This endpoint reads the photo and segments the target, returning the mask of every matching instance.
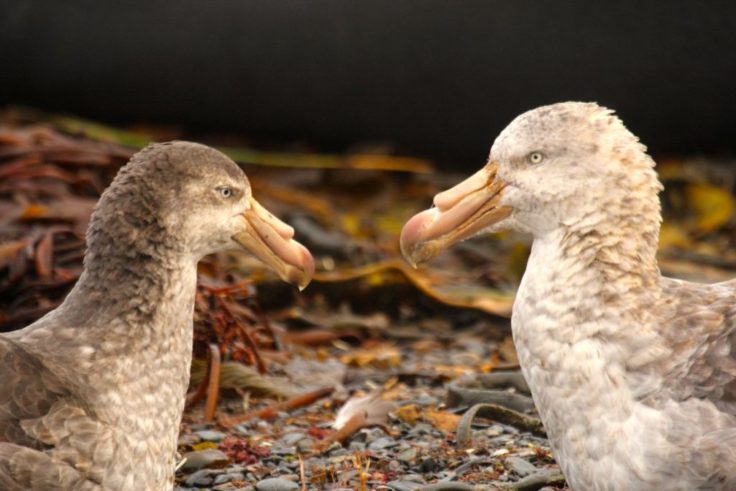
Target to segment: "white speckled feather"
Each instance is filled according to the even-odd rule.
[[[534,235],[531,254],[513,308],[512,329],[520,363],[558,461],[571,487],[576,491],[631,490],[736,490],[736,280],[710,286],[663,278],[655,261],[661,216],[657,194],[662,188],[646,150],[612,112],[595,104],[571,102],[541,107],[518,116],[495,140],[486,169],[444,193],[432,213],[422,212],[409,221],[402,232],[402,250],[411,262],[427,259],[470,234],[453,232],[461,205],[483,197],[487,203],[465,218],[460,229],[477,230],[479,222],[488,230],[513,229]]]

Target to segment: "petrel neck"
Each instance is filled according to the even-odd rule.
[[[556,337],[562,342],[570,342],[595,336],[614,339],[620,339],[635,333],[630,327],[652,325],[651,312],[661,297],[659,272],[656,257],[660,218],[659,205],[656,194],[650,193],[651,198],[633,202],[624,197],[612,195],[610,203],[598,203],[589,210],[581,209],[578,216],[543,236],[535,238],[526,271],[518,292],[515,313],[522,307],[527,310],[522,315],[549,319],[548,323],[523,323],[523,329],[530,329],[543,325],[546,335]],[[555,312],[546,312],[553,307]]]
[[[607,304],[615,305],[623,294],[638,292],[643,295],[647,291],[651,292],[659,288],[660,273],[657,264],[656,257],[659,229],[659,212],[639,211],[621,211],[613,217],[608,210],[597,223],[592,225],[583,220],[563,228],[555,235],[549,238],[559,249],[560,255],[567,261],[576,262],[591,273],[601,285],[601,294],[606,296],[605,300]]]
[[[106,248],[101,255],[94,248],[90,248],[85,258],[85,268],[77,284],[64,302],[64,311],[67,316],[73,317],[76,325],[103,325],[114,319],[121,321],[132,329],[145,330],[150,333],[158,332],[165,337],[168,331],[191,327],[191,316],[196,288],[196,260],[153,245],[145,249],[120,247],[116,244]]]

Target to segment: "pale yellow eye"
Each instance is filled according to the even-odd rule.
[[[542,162],[544,160],[544,156],[539,152],[533,152],[528,157],[530,162],[534,164],[538,164]]]

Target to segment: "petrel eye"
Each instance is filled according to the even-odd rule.
[[[221,197],[226,198],[230,198],[233,194],[232,188],[225,186],[221,186],[223,187],[218,187],[217,190],[221,196]]]
[[[532,152],[529,156],[528,158],[530,162],[534,164],[538,164],[542,162],[544,160],[544,156],[539,152]]]

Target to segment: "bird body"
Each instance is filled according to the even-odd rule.
[[[28,405],[40,404],[29,397],[41,397],[49,407],[24,416],[21,425],[27,443],[40,450],[52,445],[53,450],[46,453],[52,461],[61,460],[84,470],[58,489],[87,489],[91,486],[89,477],[103,489],[171,489],[179,428],[189,376],[192,348],[192,315],[196,281],[195,265],[191,264],[167,278],[167,284],[149,285],[143,302],[127,312],[81,318],[78,312],[87,312],[104,301],[105,290],[86,295],[84,277],[70,296],[72,300],[82,298],[93,305],[64,305],[27,328],[0,339],[0,352],[5,360],[3,371],[8,370],[8,359],[16,358],[12,373],[18,383],[42,376],[42,392],[23,396]],[[48,468],[29,459],[28,450],[6,448],[0,443],[0,456],[10,456],[5,465],[17,465],[15,472],[26,463],[32,465],[32,473],[42,473]],[[43,474],[36,477],[43,483]],[[50,385],[56,390],[46,392]]]
[[[735,281],[707,288],[662,277],[656,285],[646,284],[646,294],[640,296],[636,286],[621,292],[606,292],[599,278],[607,272],[589,271],[584,259],[564,257],[564,238],[554,234],[546,240],[536,240],[513,308],[512,331],[522,370],[529,385],[555,454],[573,490],[633,489],[640,490],[661,489],[664,482],[668,489],[732,489],[734,476],[724,462],[735,462],[736,414],[731,400],[724,400],[718,390],[694,398],[693,392],[707,392],[708,373],[698,376],[691,372],[699,356],[729,343],[730,331],[711,334],[691,327],[700,319],[716,324],[726,321],[733,325],[736,317],[733,306]],[[711,451],[713,432],[722,432],[716,443],[723,448],[718,452]],[[697,385],[682,387],[681,381],[689,375],[697,377]],[[725,360],[723,375],[732,370],[732,361]],[[698,346],[688,336],[702,338]]]
[[[314,267],[308,251],[292,240],[293,230],[266,212],[252,197],[249,183],[237,165],[213,149],[189,142],[151,145],[132,158],[99,200],[88,230],[84,272],[61,306],[26,328],[0,336],[0,483],[0,490],[165,490],[173,487],[177,440],[192,356],[193,312],[198,260],[208,253],[243,245],[286,278],[306,286]]]
[[[513,229],[532,234],[535,241],[513,306],[512,331],[521,366],[560,467],[573,490],[736,490],[736,280],[707,286],[663,277],[657,267],[656,254],[661,216],[657,194],[662,188],[646,150],[611,112],[591,103],[561,103],[535,109],[518,117],[496,138],[487,167],[462,183],[436,196],[435,207],[413,217],[402,230],[402,250],[412,263],[432,258],[451,244],[486,230]]]

